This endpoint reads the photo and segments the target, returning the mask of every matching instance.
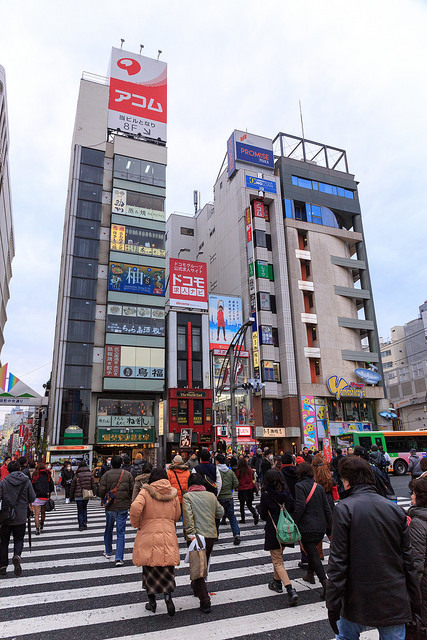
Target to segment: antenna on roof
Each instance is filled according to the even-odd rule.
[[[125,39],[121,38],[121,47],[120,48],[122,49],[124,42],[125,44]]]
[[[142,44],[140,44],[140,54],[141,56],[141,52],[144,47],[144,45]]]
[[[302,134],[302,138],[305,139],[304,128],[303,118],[302,109],[301,100],[299,100],[300,117],[301,123]]]

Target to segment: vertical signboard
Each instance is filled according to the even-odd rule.
[[[313,396],[301,396],[301,410],[304,438],[304,445],[309,448],[311,447],[318,448],[318,444],[316,424],[316,420],[315,401]]]
[[[110,83],[108,113],[108,129],[118,129],[129,134],[142,136],[166,142],[167,112],[167,67],[166,63],[112,47],[110,70]]]
[[[207,268],[206,263],[172,258],[170,260],[170,306],[204,309],[208,309],[207,282]]]
[[[250,304],[250,309],[251,315],[255,320],[252,326],[252,330],[254,377],[259,380],[260,375],[259,362],[258,339],[257,312],[257,295],[256,278],[254,264],[254,251],[253,234],[251,208],[247,207],[245,211],[245,217],[247,245],[248,273]]]

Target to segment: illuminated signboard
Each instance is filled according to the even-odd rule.
[[[362,383],[358,383],[352,382],[348,383],[345,379],[338,376],[330,376],[326,382],[329,392],[334,395],[338,401],[342,397],[365,398],[366,394],[365,385]]]
[[[204,309],[208,309],[207,282],[207,268],[206,263],[172,258],[170,260],[170,302],[171,306],[195,308]]]
[[[167,114],[167,67],[166,63],[119,49],[112,48],[110,68],[110,82],[108,112],[108,129],[118,129],[129,134],[161,140],[166,142]]]
[[[210,349],[227,349],[235,335],[242,325],[242,303],[241,298],[235,297],[209,294],[209,333]]]
[[[133,265],[125,263],[109,262],[108,290],[113,291],[118,291],[143,294],[165,296],[165,270],[160,268],[137,265]]]
[[[274,163],[273,152],[270,150],[247,144],[237,141],[236,144],[236,159],[248,163],[273,169],[274,167]]]
[[[110,249],[116,251],[121,251],[141,255],[145,255],[161,257],[165,257],[165,236],[164,232],[115,224],[111,224],[110,245]]]
[[[163,199],[131,191],[127,191],[124,189],[114,188],[112,194],[112,213],[127,215],[134,217],[164,222],[165,220],[165,213],[164,211],[152,208],[155,205],[162,207]],[[144,206],[140,206],[137,204],[133,204],[134,201],[138,202],[142,199],[148,203],[152,203],[152,207]]]
[[[267,180],[256,177],[246,175],[246,187],[257,190],[271,193],[276,194],[277,192],[276,182],[273,180]]]

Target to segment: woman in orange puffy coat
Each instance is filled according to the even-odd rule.
[[[146,605],[146,609],[154,613],[156,609],[156,594],[163,592],[169,616],[174,616],[175,608],[171,594],[175,589],[174,567],[180,565],[180,556],[178,542],[175,529],[175,522],[179,519],[181,511],[176,489],[172,487],[167,477],[166,472],[161,469],[152,469],[148,483],[143,486],[130,508],[130,521],[132,526],[138,529],[134,544],[133,555],[133,565],[143,566],[143,585],[147,592],[149,602]]]

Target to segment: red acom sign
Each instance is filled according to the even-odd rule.
[[[108,129],[119,129],[126,133],[166,141],[167,105],[167,65],[163,62],[121,50],[116,48],[112,48],[110,74],[109,108],[108,115]]]
[[[191,308],[208,309],[207,283],[207,263],[170,258],[170,305],[174,306]]]

